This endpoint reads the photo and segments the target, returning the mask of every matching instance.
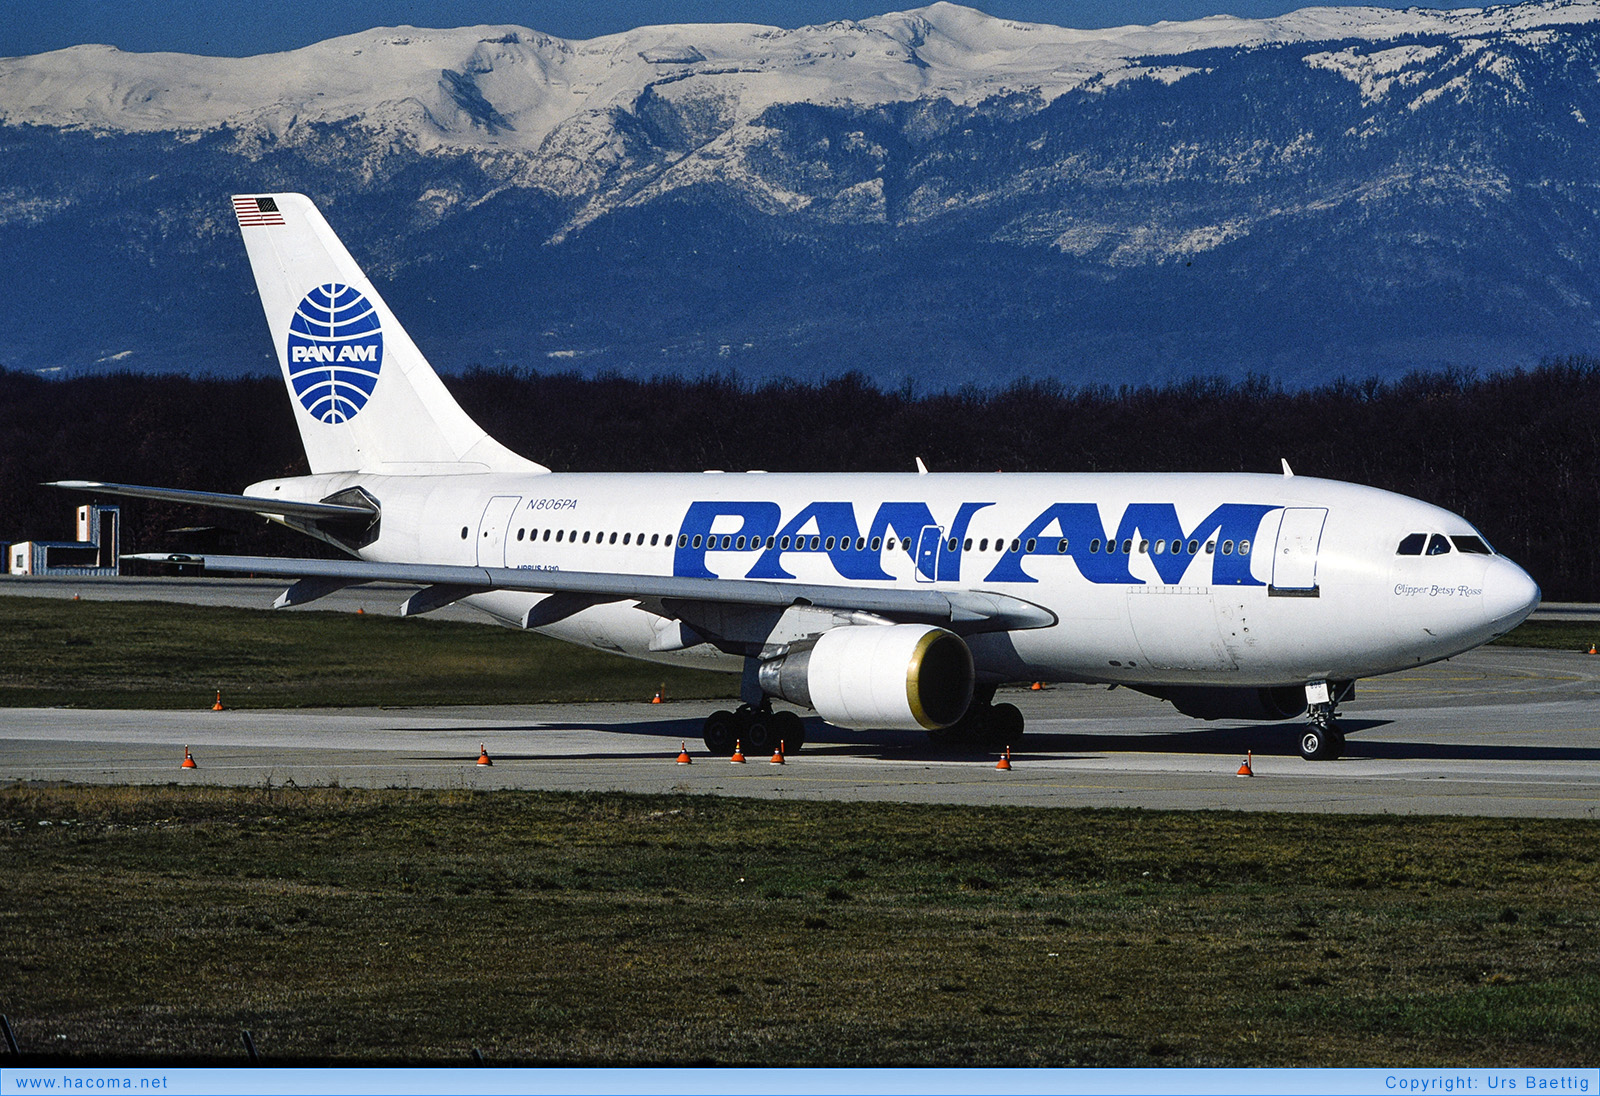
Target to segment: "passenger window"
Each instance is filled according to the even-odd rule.
[[[826,550],[831,552],[835,545],[835,537],[829,536],[826,540],[824,546]]]
[[[1206,541],[1204,549],[1206,555],[1215,554],[1216,543],[1215,541]]]
[[[1123,554],[1131,554],[1132,550],[1132,540],[1130,539],[1123,540],[1121,549]]]
[[[555,538],[557,543],[561,543],[563,541],[563,537],[564,531],[558,530],[557,529]]]
[[[971,551],[973,542],[972,538],[968,537],[963,542],[963,551]]]
[[[1234,543],[1232,540],[1223,540],[1221,547],[1222,555],[1231,555],[1233,551]]]
[[[1098,539],[1092,539],[1089,548],[1090,554],[1098,554],[1101,546],[1101,541]]]
[[[739,550],[744,550],[746,539],[744,535],[739,535],[734,543],[734,547]]]
[[[551,535],[551,530],[547,529],[543,531],[542,537],[541,539],[546,542],[550,541]]]
[[[1451,548],[1447,538],[1439,534],[1433,534],[1429,540],[1426,555],[1433,556],[1450,553]]]
[[[780,539],[779,544],[781,550],[787,551],[790,546],[790,539],[787,535]]]
[[[1010,545],[1010,551],[1014,553],[1018,552],[1020,547],[1019,539],[1013,538]]]
[[[725,535],[721,539],[721,547],[724,551],[730,549],[732,545],[732,540],[731,536]]]
[[[1249,555],[1251,548],[1251,542],[1248,540],[1241,540],[1238,545],[1238,553],[1241,555]]]
[[[460,536],[463,540],[467,539],[469,531],[467,527],[462,527]]]
[[[649,545],[653,547],[658,546],[659,540],[659,534],[651,534]]]
[[[518,529],[516,540],[519,542],[523,541],[526,531],[525,529]]]
[[[873,537],[871,543],[871,550],[875,552],[879,551],[881,549],[882,541],[882,537]]]
[[[1149,541],[1146,539],[1141,539],[1138,548],[1140,554],[1147,554],[1149,546]]]
[[[677,546],[680,548],[687,546],[689,543],[689,535],[679,533]],[[698,535],[695,539],[695,547],[698,547],[699,543]]]
[[[767,535],[765,542],[765,547],[770,550],[774,545],[776,539],[774,535]]]
[[[1450,538],[1458,551],[1471,554],[1493,554],[1491,549],[1483,539],[1477,536],[1454,536]]]
[[[1026,544],[1026,551],[1030,554],[1034,553],[1036,549],[1037,543],[1036,539],[1030,538]]]
[[[701,546],[702,539],[700,535],[695,535],[692,542],[692,547],[698,550]]]
[[[955,552],[959,546],[958,538],[950,537],[947,543],[947,550],[950,552]]]
[[[1153,554],[1160,555],[1165,554],[1166,546],[1166,540],[1158,539],[1153,546]]]
[[[631,534],[625,533],[622,538],[622,542],[625,547],[630,544]]]
[[[1106,543],[1106,550],[1107,554],[1116,554],[1118,550],[1118,543],[1114,540],[1108,539]]]
[[[587,544],[591,541],[591,532],[585,531],[582,536],[582,543]]]
[[[616,532],[611,532],[609,535],[608,543],[614,545],[617,543],[618,535]]]
[[[911,541],[909,537],[901,538],[901,550],[908,552],[911,550]],[[816,541],[814,537],[812,541]]]
[[[1068,549],[1069,543],[1067,538],[1061,538],[1058,542],[1057,550],[1059,554],[1065,554]]]
[[[855,548],[857,551],[861,551],[865,550],[867,541],[865,537],[856,537]]]

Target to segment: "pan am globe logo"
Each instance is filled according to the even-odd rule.
[[[371,303],[358,290],[338,282],[315,286],[300,302],[291,320],[287,344],[290,382],[299,401],[313,417],[328,425],[348,422],[368,403],[377,382],[382,362],[383,342],[379,317]]]

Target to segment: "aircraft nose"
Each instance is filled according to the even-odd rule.
[[[1541,592],[1536,582],[1519,566],[1504,557],[1495,557],[1486,572],[1484,579],[1483,608],[1485,616],[1497,635],[1508,632],[1523,622],[1540,603]]]

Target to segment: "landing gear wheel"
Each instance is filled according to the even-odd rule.
[[[781,711],[770,715],[769,724],[773,729],[786,754],[796,753],[803,747],[806,736],[804,721],[796,714],[788,711]]]
[[[703,725],[703,739],[708,750],[712,756],[728,757],[732,755],[739,732],[737,719],[734,713],[724,710],[719,710],[708,716]]]
[[[1003,703],[990,707],[981,725],[981,737],[984,744],[996,749],[1019,746],[1025,729],[1025,719],[1019,708],[1009,703]]]
[[[1341,755],[1344,745],[1344,736],[1335,729],[1313,725],[1303,732],[1299,742],[1299,748],[1302,758],[1309,761],[1336,760]]]
[[[745,748],[754,753],[765,754],[776,750],[779,740],[773,714],[768,711],[753,709],[747,712],[738,713],[744,717],[745,724],[740,734]]]

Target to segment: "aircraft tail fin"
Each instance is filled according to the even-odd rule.
[[[298,193],[234,196],[233,203],[312,473],[359,471],[393,474],[439,474],[481,472],[548,472],[545,467],[517,455],[493,439],[462,410],[310,199]]]

